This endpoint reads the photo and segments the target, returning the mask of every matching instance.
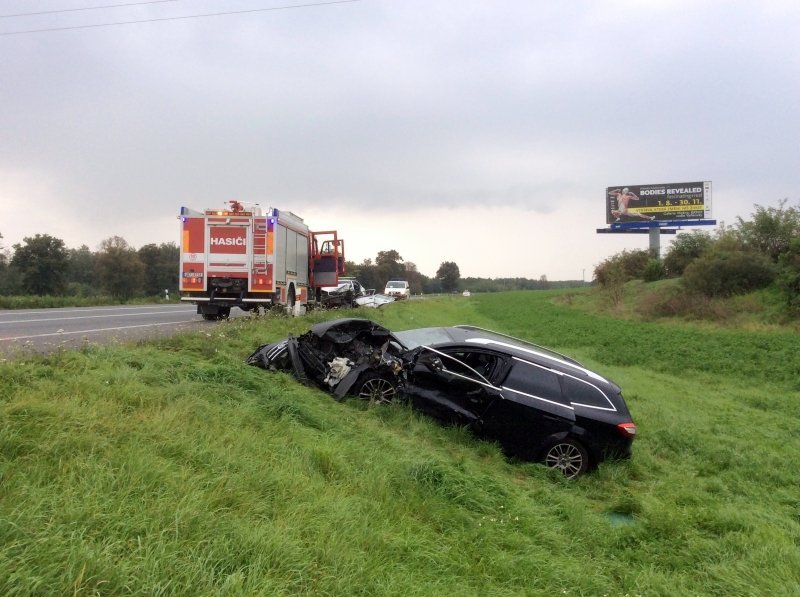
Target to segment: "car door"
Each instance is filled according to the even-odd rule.
[[[408,382],[406,390],[415,408],[446,422],[461,425],[480,426],[483,415],[495,400],[500,398],[501,390],[492,385],[489,378],[492,373],[503,366],[501,357],[488,351],[463,348],[450,348],[439,350],[422,346]]]
[[[488,436],[494,437],[506,446],[516,451],[533,457],[552,435],[568,431],[573,427],[575,420],[574,409],[563,391],[560,373],[532,362],[514,357],[510,359],[510,368],[501,380],[495,380],[496,385],[501,387],[502,399],[494,401],[483,417],[483,432]]]

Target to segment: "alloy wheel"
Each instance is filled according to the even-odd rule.
[[[396,391],[395,387],[389,380],[379,377],[375,377],[366,381],[362,386],[359,392],[359,398],[375,403],[387,403],[391,402],[395,395]]]

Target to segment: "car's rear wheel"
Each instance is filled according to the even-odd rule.
[[[367,400],[372,403],[381,404],[386,404],[392,402],[397,394],[397,387],[395,383],[388,378],[373,372],[368,372],[362,379],[357,394],[360,399]]]
[[[544,462],[546,466],[559,469],[567,479],[575,478],[585,473],[589,466],[588,452],[578,441],[568,438],[559,441],[551,445],[546,451],[544,457]]]

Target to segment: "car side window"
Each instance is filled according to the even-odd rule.
[[[442,358],[442,362],[446,370],[452,373],[460,375],[484,383],[491,379],[493,373],[498,366],[499,360],[497,356],[483,351],[462,351],[446,351],[445,353],[449,358]]]
[[[504,383],[509,389],[536,397],[563,404],[568,402],[562,394],[561,384],[558,375],[549,369],[535,365],[519,359],[514,359],[514,364]]]

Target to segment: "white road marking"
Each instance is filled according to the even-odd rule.
[[[104,312],[124,310],[138,310],[162,308],[171,308],[175,310],[189,306],[185,303],[170,305],[119,306],[119,307],[110,306],[106,307],[87,307],[65,308],[54,308],[39,310],[23,310],[26,315],[31,314],[37,315],[44,314],[78,312],[100,311]],[[1,309],[0,310],[0,316],[14,314]]]
[[[0,325],[6,324],[34,323],[52,321],[67,321],[92,318],[100,318],[121,317],[132,316],[130,317],[141,316],[148,316],[156,314],[174,314],[176,310],[171,310],[167,311],[154,311],[139,313],[125,313],[102,315],[77,316],[69,317],[42,318],[34,319],[8,320],[0,321]],[[193,313],[195,309],[187,309],[185,313]]]
[[[0,341],[9,341],[56,336],[62,336],[78,334],[87,334],[91,333],[117,331],[129,329],[167,325],[186,324],[198,323],[199,322],[187,321],[181,321],[169,322],[150,324],[146,324],[108,328],[104,328],[88,330],[82,330],[66,332],[57,332],[41,334],[1,338]]]

